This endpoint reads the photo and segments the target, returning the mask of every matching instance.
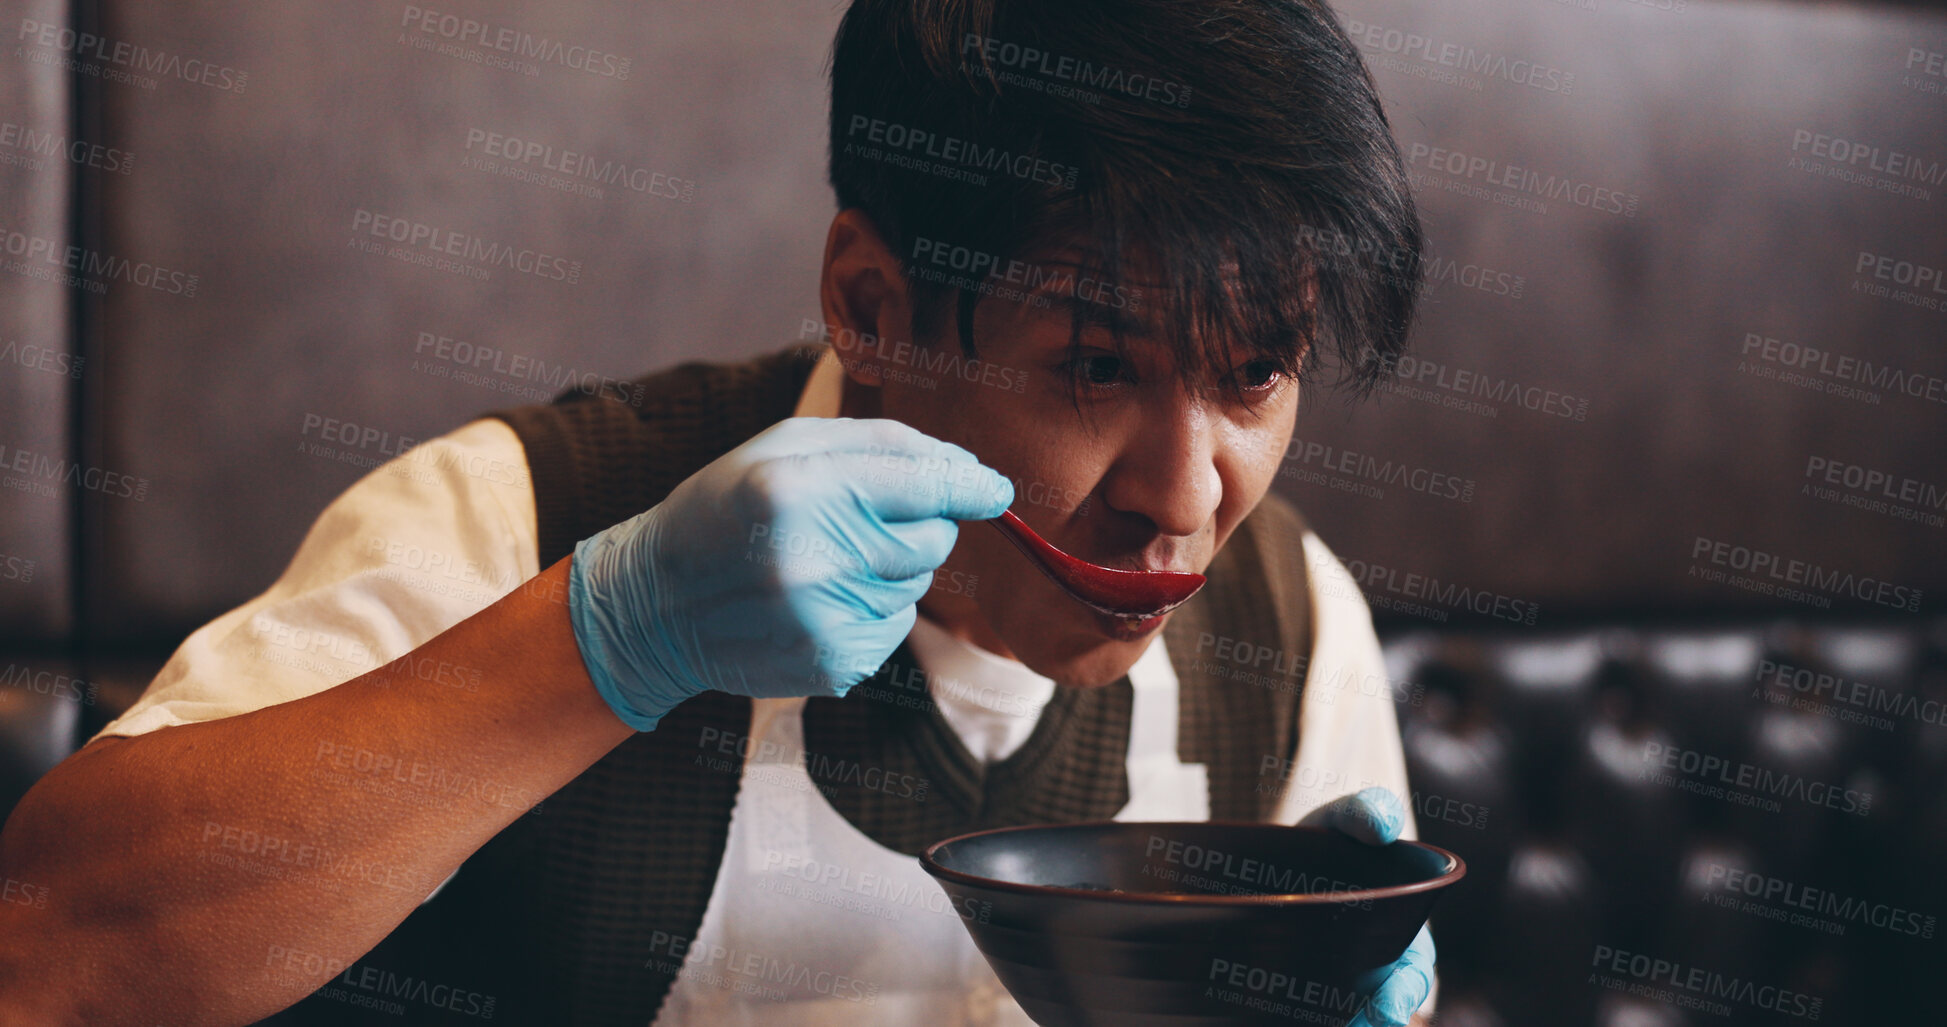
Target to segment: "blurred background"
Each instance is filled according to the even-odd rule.
[[[1923,971],[1947,967],[1935,926],[1947,896],[1947,155],[1947,15],[1937,6],[1710,0],[1345,0],[1334,5],[1380,84],[1429,229],[1432,284],[1411,352],[1366,403],[1310,397],[1278,481],[1368,591],[1396,678],[1422,836],[1465,856],[1471,873],[1437,914],[1444,1023],[1618,1025],[1942,1022]],[[135,698],[187,632],[269,586],[322,506],[372,466],[488,410],[549,398],[533,380],[460,371],[463,345],[625,380],[686,359],[737,360],[800,341],[834,204],[824,180],[827,52],[842,4],[800,1],[418,5],[7,1],[0,79],[0,745],[0,808]],[[378,218],[404,219],[555,257],[540,273],[454,274],[363,249]],[[426,10],[561,39],[602,55],[588,66],[468,59]],[[1817,1008],[1775,1009],[1759,990],[1712,998],[1631,969],[1636,955],[1818,998]],[[566,151],[617,170],[606,182],[548,169]],[[364,444],[312,451],[325,420],[358,426]],[[1734,786],[1695,770],[1707,757],[1775,784]],[[50,276],[46,253],[65,251],[77,277]]]

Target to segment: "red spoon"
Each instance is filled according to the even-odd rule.
[[[989,521],[1055,583],[1077,600],[1105,614],[1123,618],[1147,618],[1162,615],[1191,598],[1206,582],[1206,576],[1196,573],[1127,571],[1094,564],[1072,556],[1046,542],[1010,510]]]

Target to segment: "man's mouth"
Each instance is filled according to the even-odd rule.
[[[1038,568],[1074,599],[1101,613],[1132,626],[1153,621],[1191,598],[1206,582],[1205,575],[1193,573],[1134,571],[1106,567],[1073,557],[1044,540],[1009,510],[989,521]]]
[[[1155,615],[1134,617],[1118,615],[1109,615],[1096,611],[1093,615],[1103,633],[1119,641],[1135,641],[1147,636],[1166,619],[1168,613]]]

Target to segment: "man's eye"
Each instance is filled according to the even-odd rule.
[[[1262,391],[1274,385],[1283,377],[1283,372],[1277,362],[1269,359],[1259,359],[1248,362],[1238,370],[1239,384],[1245,389],[1251,391]]]
[[[1098,387],[1113,385],[1126,377],[1123,369],[1124,363],[1120,357],[1104,354],[1085,356],[1069,361],[1064,365],[1071,376],[1086,385]]]

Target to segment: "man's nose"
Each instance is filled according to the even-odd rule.
[[[1155,524],[1158,533],[1174,536],[1194,536],[1214,515],[1222,499],[1222,485],[1216,462],[1217,424],[1201,398],[1174,395],[1146,414],[1138,428],[1127,439],[1104,484],[1103,499],[1112,509],[1143,515]]]

